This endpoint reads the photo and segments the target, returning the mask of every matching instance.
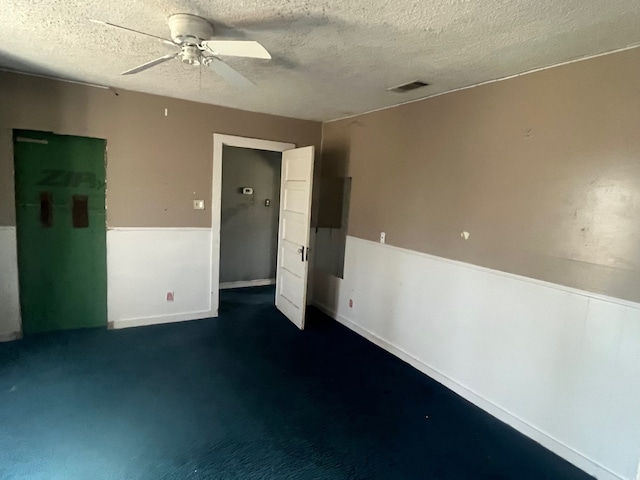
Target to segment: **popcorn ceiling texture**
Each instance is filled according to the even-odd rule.
[[[640,3],[636,0],[525,0],[402,0],[386,1],[358,0],[233,0],[207,1],[135,0],[124,2],[109,0],[4,0],[0,14],[0,66],[13,69],[248,110],[315,120],[330,120],[591,55],[640,44]],[[254,39],[263,43],[274,57],[273,61],[232,59],[227,62],[258,84],[258,88],[239,90],[226,84],[213,73],[183,66],[175,60],[134,76],[121,77],[120,72],[171,52],[171,48],[151,39],[88,22],[91,17],[169,38],[166,18],[173,13],[192,13],[208,19],[222,38]],[[385,88],[416,79],[427,81],[433,85],[407,94],[385,92]]]

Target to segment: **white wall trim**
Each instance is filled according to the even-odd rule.
[[[441,262],[448,263],[464,268],[474,270],[520,281],[548,288],[555,290],[559,290],[574,294],[640,310],[640,303],[583,290],[576,288],[516,274],[493,269],[460,261],[408,249],[387,244],[379,244],[378,242],[351,236],[347,236],[361,242],[366,242],[378,247],[392,249],[407,254]]]
[[[218,312],[211,309],[210,282],[210,256],[211,228],[116,227],[108,229],[106,233],[107,279],[107,319],[109,328],[121,328],[215,317]],[[11,341],[22,337],[20,312],[16,230],[16,226],[0,226],[0,341]],[[175,291],[176,297],[175,302],[165,302],[166,291]]]
[[[219,284],[219,290],[226,289],[244,288],[251,287],[266,286],[271,285],[275,285],[277,279],[273,278],[268,279],[261,279],[245,281],[223,282]]]
[[[135,327],[155,325],[188,321],[195,320],[199,320],[209,318],[213,318],[210,311],[202,311],[200,312],[189,312],[171,315],[160,315],[147,317],[133,318],[115,321],[109,321],[108,326],[109,329],[121,329]]]
[[[637,479],[640,432],[636,426],[640,420],[637,404],[640,392],[640,305],[636,303],[374,242],[347,236],[344,280],[317,271],[314,304],[341,323],[395,355],[587,472],[603,480]]]
[[[397,357],[480,408],[583,470],[601,480],[624,480],[624,479],[600,464],[572,448],[505,409],[489,401],[468,387],[457,382],[438,370],[416,358],[398,346],[380,337],[374,333],[343,316],[319,302],[314,302],[314,306],[319,309],[327,315],[366,339]]]
[[[216,317],[218,311],[211,306],[211,228],[125,228],[107,230],[107,276],[108,322],[109,328],[122,328]],[[166,301],[167,292],[174,292],[174,301]]]
[[[295,148],[296,144],[290,143],[278,142],[253,138],[243,137],[214,133],[213,136],[213,173],[211,206],[212,216],[211,255],[212,262],[211,275],[211,300],[212,310],[217,312],[219,307],[220,271],[220,241],[221,207],[222,169],[223,155],[223,148],[225,145],[229,146],[262,150],[281,152]]]

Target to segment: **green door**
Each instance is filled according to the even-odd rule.
[[[30,131],[14,130],[14,145],[18,259],[21,309],[23,330],[26,334],[53,330],[107,326],[105,178],[105,140]]]

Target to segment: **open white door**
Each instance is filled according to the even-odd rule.
[[[304,328],[307,289],[308,263],[308,252],[310,229],[314,150],[313,146],[284,151],[282,155],[281,192],[276,279],[276,307],[300,329]]]

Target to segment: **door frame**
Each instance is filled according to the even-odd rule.
[[[219,308],[220,250],[221,210],[223,147],[228,146],[270,151],[281,152],[296,148],[296,144],[290,143],[273,141],[247,137],[243,137],[224,134],[213,133],[213,172],[211,206],[212,221],[211,226],[211,275],[211,306],[217,317]]]

